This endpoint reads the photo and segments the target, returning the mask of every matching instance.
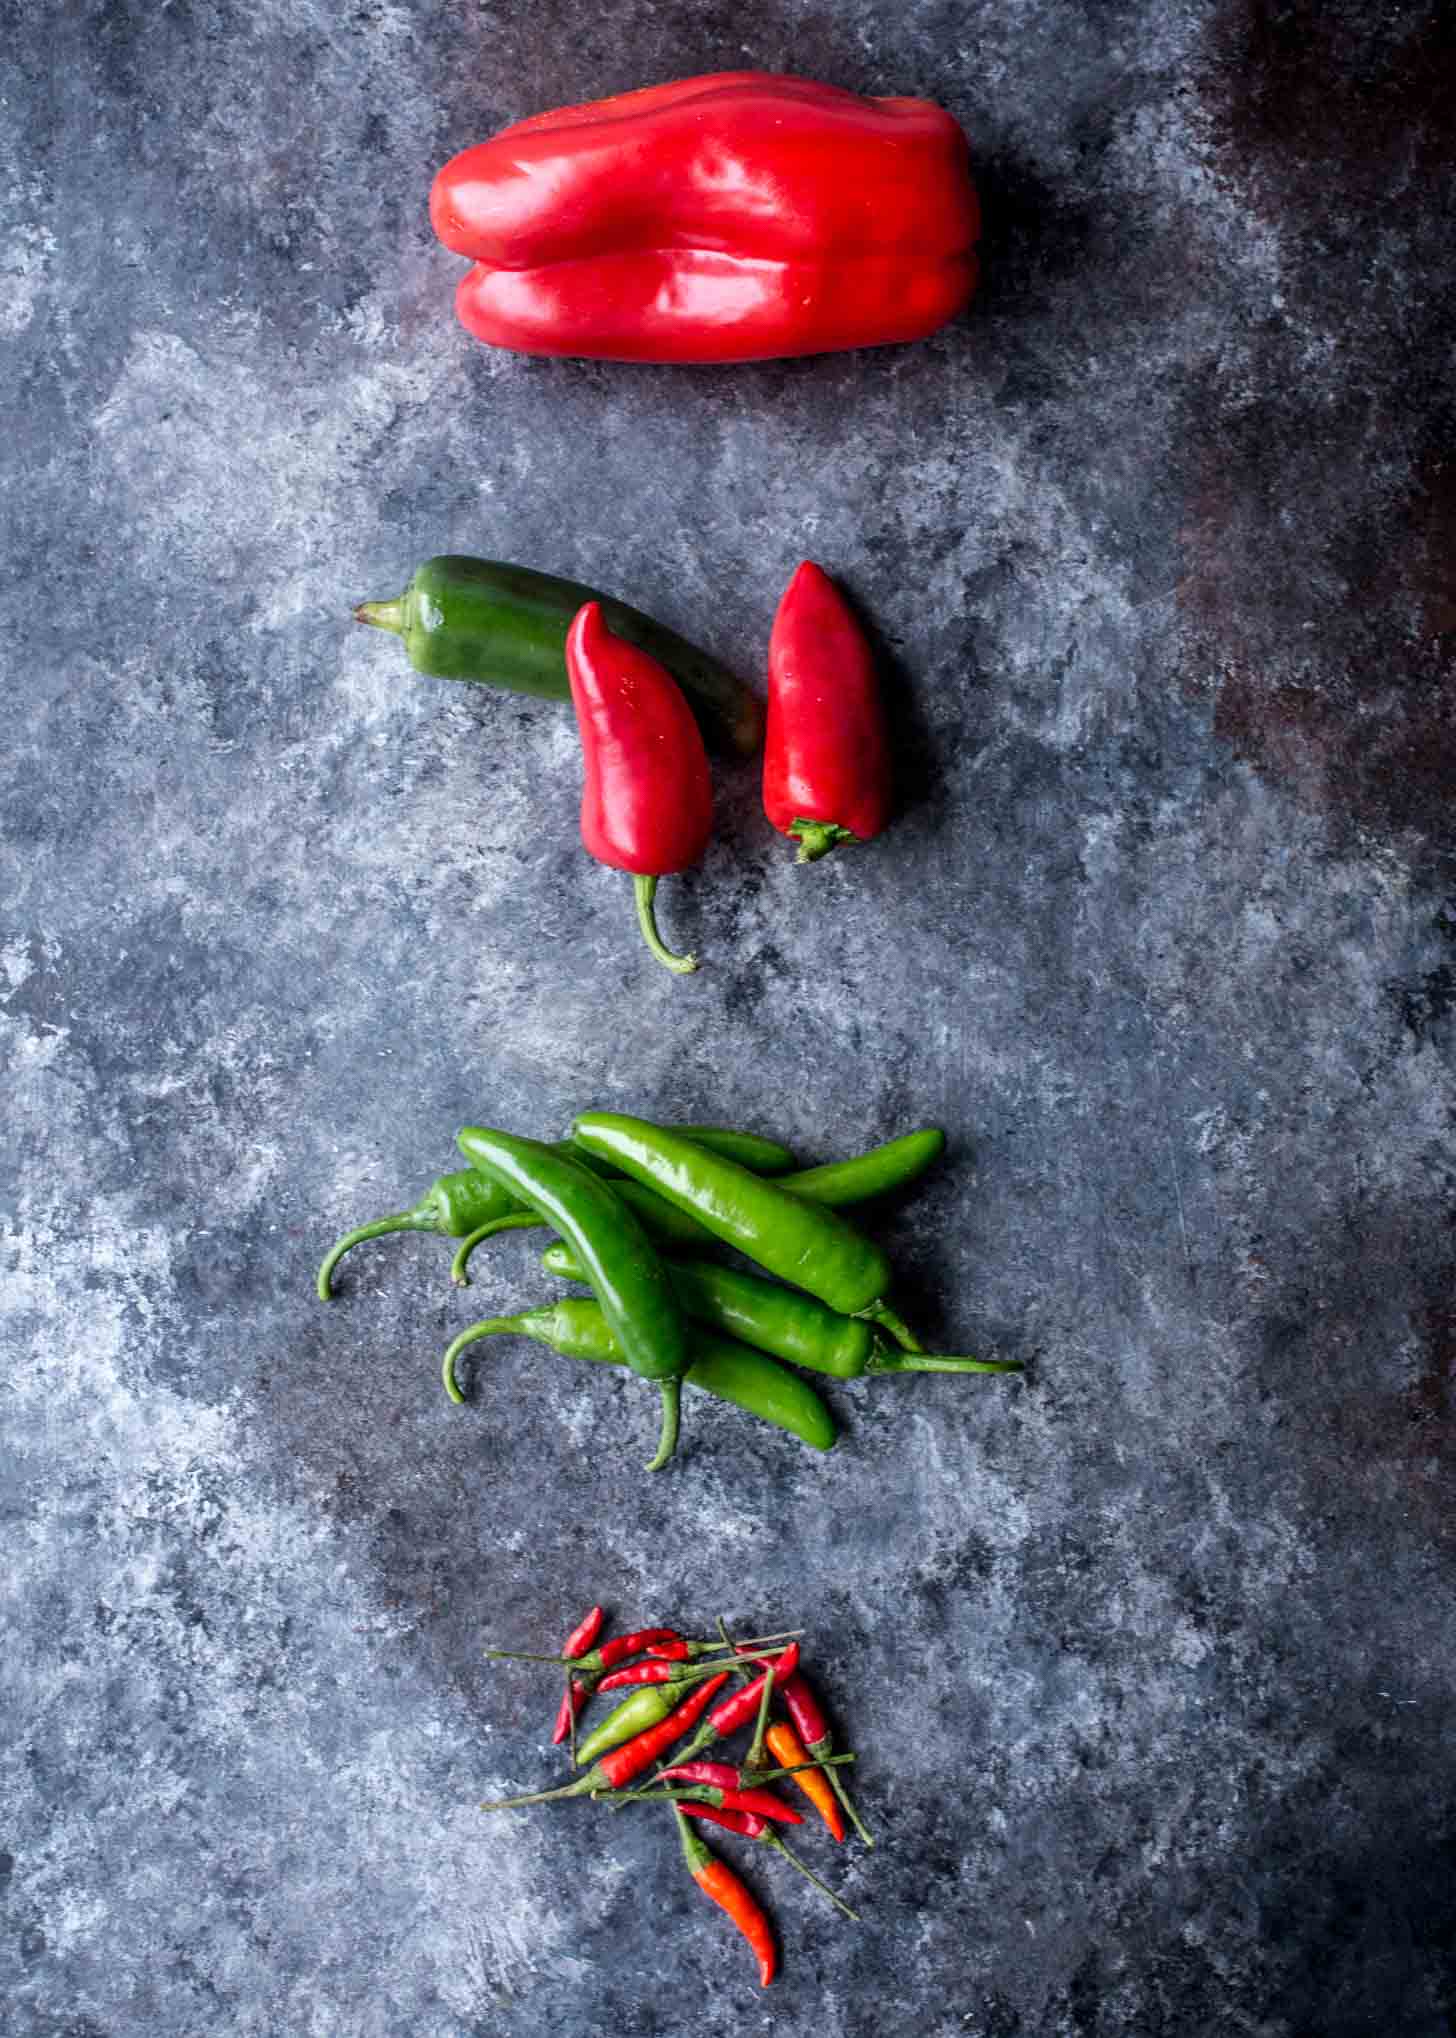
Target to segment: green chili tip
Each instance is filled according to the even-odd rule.
[[[366,1240],[404,1230],[422,1228],[413,1212],[399,1212],[358,1227],[342,1236],[328,1252],[318,1270],[316,1287],[319,1298],[325,1301],[332,1299],[332,1276],[340,1260],[353,1246]]]
[[[503,1333],[508,1334],[517,1328],[512,1319],[507,1318],[483,1319],[459,1333],[446,1350],[442,1363],[442,1376],[445,1389],[452,1402],[462,1406],[467,1398],[458,1383],[455,1368],[457,1357],[468,1345],[491,1334]]]
[[[699,966],[696,954],[676,955],[663,943],[656,924],[654,902],[658,877],[638,874],[634,878],[634,891],[639,925],[648,949],[657,960],[674,973],[683,974],[695,972]]]
[[[674,1455],[678,1443],[680,1416],[680,1379],[676,1377],[659,1382],[661,1393],[661,1426],[657,1451],[645,1469],[650,1472],[662,1469]]]
[[[989,1361],[966,1357],[880,1350],[871,1355],[864,1370],[871,1375],[897,1374],[915,1372],[972,1373],[1004,1373],[1024,1370],[1024,1361]]]
[[[471,1285],[466,1270],[468,1262],[476,1246],[501,1231],[523,1228],[542,1228],[544,1221],[532,1211],[524,1211],[489,1220],[463,1239],[452,1260],[451,1277],[454,1284],[461,1287]]]

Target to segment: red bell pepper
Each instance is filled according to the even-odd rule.
[[[659,939],[653,905],[658,877],[686,869],[702,857],[711,829],[712,788],[708,761],[697,723],[673,677],[652,656],[610,632],[597,601],[586,603],[572,620],[565,643],[566,664],[582,742],[585,772],[580,825],[586,850],[600,861],[633,874],[639,922],[649,949],[669,969],[682,973],[697,969],[696,957],[674,955]]]
[[[776,613],[769,649],[769,686],[763,792],[765,811],[776,829],[799,842],[798,862],[814,861],[838,844],[867,841],[883,830],[891,815],[891,775],[887,727],[871,650],[854,615],[822,569],[806,560],[796,570]]]
[[[975,287],[979,211],[964,134],[951,115],[926,100],[866,97],[794,77],[747,71],[696,77],[527,118],[451,159],[435,178],[430,204],[433,228],[445,246],[475,262],[457,291],[456,313],[477,339],[530,354],[717,364],[923,339],[963,309]]]

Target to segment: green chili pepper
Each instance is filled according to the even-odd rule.
[[[1022,1370],[1020,1361],[983,1361],[969,1357],[884,1351],[867,1320],[839,1315],[806,1294],[714,1263],[679,1259],[668,1263],[668,1273],[681,1304],[691,1318],[776,1357],[845,1380],[868,1374],[919,1372],[989,1373]],[[556,1241],[541,1257],[542,1268],[560,1278],[582,1280],[580,1268],[564,1242]]]
[[[570,1242],[627,1361],[637,1376],[659,1384],[662,1404],[660,1447],[647,1469],[659,1469],[671,1457],[677,1440],[680,1379],[690,1360],[686,1326],[662,1262],[631,1209],[579,1161],[547,1145],[490,1128],[467,1127],[457,1141],[471,1163],[496,1178],[518,1200]],[[705,1148],[691,1147],[691,1151],[707,1156]]]
[[[407,1230],[428,1231],[456,1238],[470,1238],[523,1207],[498,1182],[472,1168],[443,1176],[435,1181],[412,1209],[382,1217],[348,1232],[329,1250],[317,1274],[317,1291],[322,1300],[332,1299],[331,1278],[341,1257],[355,1245],[369,1239]],[[679,1128],[700,1144],[723,1153],[762,1174],[780,1174],[794,1165],[791,1153],[777,1142],[729,1128],[696,1125]],[[611,1175],[615,1170],[567,1141],[557,1143],[597,1174]],[[681,1219],[676,1235],[691,1245],[697,1229]]]
[[[602,1755],[669,1717],[682,1693],[676,1686],[647,1686],[633,1691],[589,1734],[577,1744],[575,1760],[578,1767],[590,1767]]]
[[[531,569],[463,556],[443,556],[424,561],[398,599],[362,603],[354,610],[356,620],[400,635],[414,669],[427,675],[479,683],[565,702],[571,699],[564,647],[570,622],[585,603],[599,601],[610,630],[651,654],[675,676],[707,736],[748,756],[762,742],[763,714],[760,702],[719,663],[652,618],[589,587]]]
[[[807,1290],[840,1314],[867,1317],[879,1323],[909,1351],[924,1349],[886,1301],[892,1273],[884,1253],[832,1212],[646,1121],[623,1114],[596,1112],[578,1115],[571,1133],[586,1148],[694,1217],[711,1233],[788,1282]]]
[[[902,1187],[926,1171],[944,1152],[945,1134],[937,1127],[919,1129],[855,1157],[786,1175],[782,1184],[798,1195],[829,1207],[854,1204]]]
[[[701,1226],[639,1184],[613,1176],[610,1182],[611,1191],[632,1210],[651,1240],[659,1246],[687,1249],[700,1248],[709,1241]],[[467,1270],[468,1263],[478,1245],[510,1225],[498,1217],[484,1222],[462,1240],[451,1262],[451,1279],[458,1286],[470,1286]],[[522,1222],[543,1224],[543,1219],[528,1216]],[[582,1154],[577,1156],[585,1166],[589,1158]],[[575,1149],[567,1146],[560,1150],[574,1154]]]
[[[702,1330],[690,1333],[691,1359],[684,1380],[794,1435],[815,1449],[830,1450],[837,1436],[831,1415],[811,1386],[758,1352]],[[453,1399],[463,1400],[455,1376],[455,1362],[465,1347],[493,1333],[529,1336],[569,1359],[623,1365],[626,1357],[597,1302],[567,1296],[554,1304],[507,1317],[484,1320],[462,1331],[448,1348],[444,1361],[444,1382]]]

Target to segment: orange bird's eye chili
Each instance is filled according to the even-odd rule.
[[[674,1808],[684,1861],[698,1886],[725,1911],[749,1945],[757,1960],[761,1986],[770,1985],[776,1970],[776,1950],[767,1918],[747,1887],[726,1863],[714,1855],[679,1810]]]
[[[791,1779],[815,1807],[836,1841],[843,1842],[846,1828],[841,1811],[831,1787],[820,1770],[807,1766],[811,1759],[789,1722],[775,1722],[770,1725],[766,1737],[768,1747],[782,1766],[796,1772]]]
[[[832,1736],[814,1691],[797,1667],[797,1659],[794,1668],[778,1681],[781,1696],[799,1736],[812,1758],[821,1759],[833,1753]],[[859,1816],[834,1768],[825,1771],[838,1798],[864,1844],[873,1848],[874,1842]]]

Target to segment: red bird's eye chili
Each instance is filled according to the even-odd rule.
[[[484,1803],[480,1809],[494,1811],[623,1789],[652,1765],[700,1718],[714,1695],[728,1679],[727,1671],[718,1673],[663,1718],[624,1743],[599,1757],[582,1777],[555,1790]],[[580,1753],[584,1758],[590,1743],[585,1742]]]
[[[581,1705],[589,1694],[589,1688],[583,1680],[568,1674],[552,1735],[553,1746],[568,1740],[572,1733]],[[562,1651],[563,1659],[569,1662],[579,1659],[591,1648],[604,1623],[604,1609],[598,1604],[592,1608],[566,1639]]]
[[[696,723],[672,675],[650,655],[610,632],[599,603],[589,602],[575,616],[566,639],[566,662],[582,743],[585,778],[580,820],[584,847],[599,861],[633,875],[639,922],[646,943],[655,958],[677,974],[696,970],[696,957],[670,953],[658,935],[653,907],[658,878],[689,868],[701,858],[711,832],[712,792],[707,755]]]
[[[782,599],[774,621],[768,659],[768,715],[763,777],[764,810],[775,829],[799,843],[798,862],[814,861],[839,844],[868,842],[886,827],[891,813],[891,777],[888,734],[873,656],[860,625],[828,576],[812,561],[800,564]]]
[[[835,1895],[779,1837],[767,1821],[752,1812],[722,1808],[691,1801],[675,1805],[677,1812],[710,1822],[764,1844],[787,1860],[833,1904],[851,1920],[859,1922],[857,1913]]]
[[[797,1733],[811,1757],[821,1759],[833,1753],[833,1739],[817,1697],[796,1664],[794,1668],[778,1681],[780,1695]],[[864,1844],[872,1848],[875,1843],[864,1825],[834,1768],[830,1767],[824,1772]]]
[[[727,1865],[712,1853],[700,1836],[693,1831],[679,1808],[674,1810],[684,1861],[697,1884],[731,1918],[757,1958],[760,1983],[766,1987],[773,1980],[776,1968],[776,1951],[768,1919],[747,1887]]]
[[[765,1684],[771,1676],[777,1682],[792,1675],[798,1664],[799,1650],[797,1642],[793,1642],[760,1675],[718,1703],[688,1745],[680,1752],[679,1761],[691,1761],[705,1748],[737,1731],[755,1718],[760,1708]]]
[[[447,247],[475,263],[456,291],[456,314],[475,338],[529,353],[654,362],[733,362],[916,340],[935,331],[967,303],[975,285],[979,214],[964,134],[949,114],[923,99],[867,98],[801,78],[745,70],[690,78],[524,119],[452,159],[436,177],[429,204],[434,232]]]

